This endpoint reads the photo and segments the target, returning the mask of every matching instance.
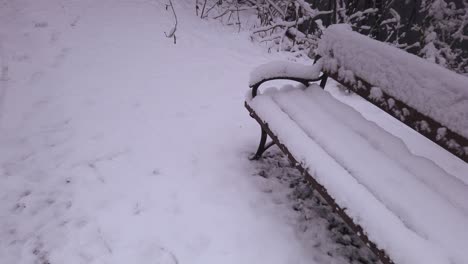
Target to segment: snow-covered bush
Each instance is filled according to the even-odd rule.
[[[468,3],[466,0],[462,1],[436,0],[424,0],[421,4],[420,12],[425,18],[420,25],[416,25],[414,29],[419,31],[421,36],[420,43],[421,48],[419,52],[419,55],[431,61],[460,73],[468,73]]]
[[[349,24],[356,31],[406,50],[462,74],[468,74],[468,0],[422,0],[416,1],[398,0],[226,0],[197,0],[196,5],[197,15],[203,18],[216,18],[227,24],[250,30],[252,40],[266,44],[270,50],[288,51],[297,56],[308,55],[312,57],[322,30],[332,24],[341,23]]]

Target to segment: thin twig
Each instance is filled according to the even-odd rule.
[[[206,6],[207,0],[205,0],[203,6],[202,11],[200,17],[203,18],[204,17],[204,13]]]
[[[237,9],[237,13],[238,27],[239,25],[238,30],[239,34],[240,33],[241,27],[241,25],[239,13],[239,6],[237,2],[236,5]]]
[[[208,17],[209,12],[213,9],[218,5],[218,3],[214,3],[210,8],[208,8],[204,16],[205,17],[201,17],[204,18]]]
[[[175,33],[177,29],[177,25],[178,21],[177,20],[177,16],[172,3],[172,0],[169,0],[169,5],[166,5],[166,10],[168,6],[170,6],[172,10],[175,19],[175,23],[173,27],[170,31],[169,33],[164,32],[167,38],[173,38],[174,40],[174,44],[176,44],[176,37]]]

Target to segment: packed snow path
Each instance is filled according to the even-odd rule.
[[[249,71],[268,56],[236,33],[228,33],[225,28],[212,26],[194,17],[192,4],[175,3],[179,18],[176,45],[163,34],[172,27],[172,14],[166,11],[164,1],[57,1],[1,1],[1,49],[2,81],[1,85],[0,216],[0,263],[204,263],[309,263],[314,257],[297,239],[283,207],[272,202],[268,195],[258,190],[251,177],[256,170],[247,157],[256,145],[257,128],[242,107]]]
[[[193,2],[174,3],[179,19],[176,45],[163,34],[171,29],[173,19],[163,1],[73,1],[59,0],[37,1],[1,1],[0,6],[0,242],[0,263],[159,263],[163,264],[182,263],[311,263],[311,259],[323,263],[347,263],[341,259],[333,259],[320,250],[327,242],[323,233],[316,232],[305,238],[296,234],[294,218],[284,199],[272,199],[267,187],[261,192],[252,176],[258,169],[246,158],[255,148],[259,131],[242,106],[250,69],[272,58],[239,35],[201,21],[193,16]],[[445,158],[444,154],[440,154],[447,168],[460,172],[466,168]]]

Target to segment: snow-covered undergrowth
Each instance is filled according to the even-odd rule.
[[[288,184],[278,185],[274,194],[263,191],[275,181],[257,184],[262,165],[246,159],[256,147],[259,133],[257,125],[242,107],[250,70],[259,64],[272,60],[272,55],[249,43],[247,36],[198,19],[193,14],[193,2],[174,1],[179,21],[176,46],[163,35],[173,26],[172,13],[165,10],[165,1],[84,0],[80,1],[54,0],[40,1],[28,0],[4,1],[0,2],[0,199],[0,263],[162,263],[311,263],[311,259],[323,263],[347,263],[347,257],[354,254],[341,250],[338,242],[323,224],[308,232],[301,231],[301,214],[290,207],[294,202],[287,197]],[[461,172],[467,168],[453,161],[439,153],[448,169]],[[421,152],[438,153],[429,147]]]
[[[364,245],[359,237],[351,231],[347,225],[333,212],[331,207],[325,202],[317,192],[313,190],[308,182],[293,165],[291,165],[286,156],[281,153],[279,149],[275,148],[263,155],[261,160],[255,162],[258,163],[258,177],[254,178],[260,189],[267,193],[271,193],[273,201],[277,203],[286,203],[288,207],[297,212],[297,217],[294,224],[299,238],[301,239],[306,247],[313,252],[314,258],[319,263],[366,263],[379,263],[371,251]]]

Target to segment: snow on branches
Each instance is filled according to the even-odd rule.
[[[370,0],[366,1],[344,0],[196,0],[196,14],[202,18],[216,19],[227,25],[233,25],[241,29],[250,30],[251,39],[267,46],[269,50],[288,51],[297,56],[313,56],[318,41],[324,29],[332,24],[341,23],[349,24],[355,31],[420,56],[462,74],[468,74],[468,0],[421,0],[417,1],[399,0]]]
[[[420,12],[425,15],[425,19],[421,25],[414,28],[420,32],[422,37],[420,42],[421,48],[419,55],[431,61],[460,73],[468,74],[468,2],[465,0],[458,3],[446,0],[422,0]]]

